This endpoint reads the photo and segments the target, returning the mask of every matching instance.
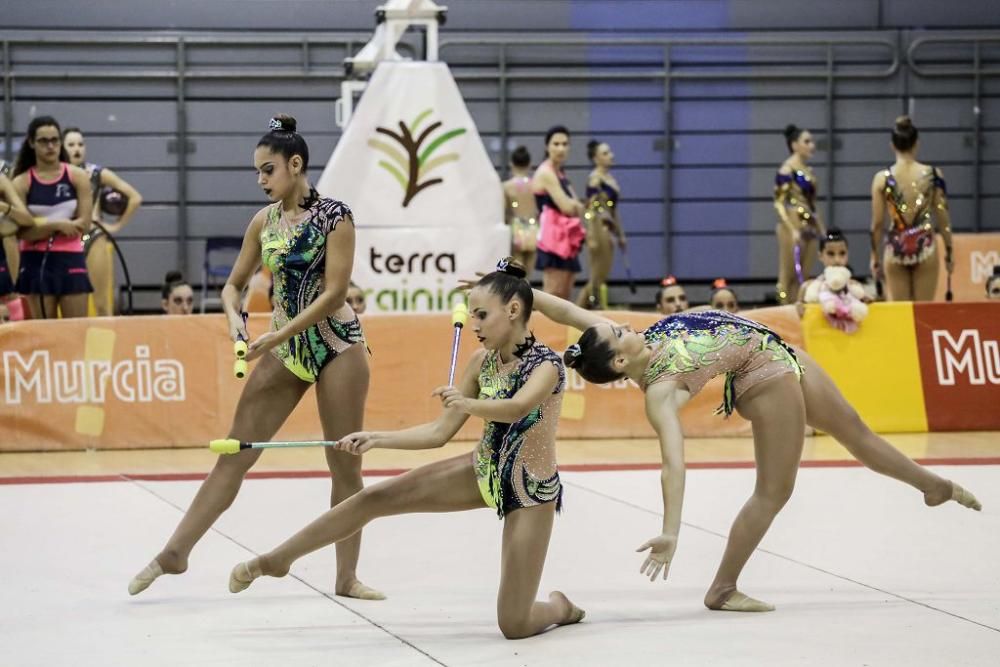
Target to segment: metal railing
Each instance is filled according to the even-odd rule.
[[[982,78],[1000,74],[1000,65],[983,64],[983,46],[1000,43],[1000,35],[916,36],[904,51],[902,33],[889,36],[790,38],[784,35],[712,38],[670,38],[448,37],[440,41],[441,59],[450,60],[457,81],[495,81],[502,169],[506,169],[511,123],[511,83],[527,81],[661,81],[663,222],[665,259],[671,257],[671,240],[674,234],[670,211],[674,146],[673,109],[676,99],[674,81],[816,81],[824,83],[827,182],[823,190],[826,219],[833,220],[836,156],[832,139],[836,122],[837,83],[846,80],[889,80],[903,68],[917,77],[968,77],[972,79],[974,166],[975,229],[980,229],[982,130],[979,109],[983,99]],[[267,34],[223,35],[187,34],[50,35],[21,33],[0,37],[2,59],[4,132],[8,159],[14,142],[13,111],[17,81],[173,81],[170,98],[177,108],[176,142],[178,255],[182,267],[187,265],[188,216],[188,87],[191,81],[282,80],[338,82],[347,76],[343,65],[317,62],[316,50],[335,48],[348,57],[371,37],[367,34],[290,36]],[[168,48],[173,53],[157,54],[165,63],[116,67],[91,63],[18,66],[18,47]],[[286,47],[299,53],[297,62],[265,67],[252,60],[231,65],[192,63],[192,49]],[[939,65],[919,58],[924,48],[944,44],[968,45],[971,49],[970,63]],[[685,50],[702,48],[718,50],[735,49],[784,54],[780,57],[700,61]],[[595,56],[601,49],[625,48],[645,53],[639,66],[627,66]],[[555,54],[578,47],[587,50],[577,59],[554,66],[544,64],[544,53]],[[519,62],[525,49],[541,54],[538,60]],[[421,48],[405,42],[399,48],[413,56]],[[475,49],[476,57],[463,60],[460,49]]]
[[[99,38],[84,36],[57,36],[10,37],[1,39],[3,64],[3,110],[6,159],[10,162],[15,130],[13,126],[14,85],[17,80],[37,80],[64,81],[68,80],[173,81],[175,86],[177,160],[175,165],[178,173],[177,214],[178,258],[180,267],[187,266],[188,216],[187,163],[188,137],[186,82],[194,80],[232,79],[267,80],[286,77],[298,79],[339,81],[347,76],[342,65],[319,67],[312,63],[312,49],[317,46],[342,47],[347,56],[370,39],[370,35],[326,36],[278,36],[263,34],[235,36],[189,35],[103,35]],[[93,65],[40,69],[18,70],[12,64],[12,46],[57,46],[123,47],[171,46],[174,51],[173,67],[145,67],[140,70],[126,69],[94,69]],[[297,66],[272,67],[250,66],[192,66],[188,61],[188,47],[262,46],[290,46],[300,50],[301,58]],[[415,49],[409,44],[399,43],[398,49],[413,56]]]
[[[908,68],[919,76],[930,78],[972,78],[972,110],[973,180],[972,184],[975,215],[974,228],[977,233],[982,229],[981,197],[982,199],[982,149],[983,145],[982,126],[982,81],[984,77],[1000,76],[1000,63],[983,67],[983,45],[988,44],[1000,46],[1000,35],[988,35],[934,36],[916,38],[908,47],[906,53]],[[947,44],[971,47],[971,55],[969,64],[951,65],[930,65],[919,62],[919,53],[921,49]]]
[[[772,37],[739,37],[735,38],[614,38],[448,38],[441,41],[439,50],[445,60],[448,51],[461,47],[493,47],[497,49],[496,71],[458,72],[455,78],[496,80],[499,88],[498,100],[500,128],[501,166],[506,171],[509,128],[507,104],[509,82],[519,80],[584,81],[623,80],[663,81],[662,105],[663,123],[662,149],[663,225],[663,254],[668,263],[672,257],[673,228],[670,210],[672,195],[672,81],[684,80],[824,80],[826,106],[825,135],[829,148],[826,152],[827,184],[823,191],[826,220],[833,220],[835,195],[832,175],[836,161],[833,141],[835,84],[839,79],[890,79],[900,68],[900,57],[897,41],[882,37],[860,38],[776,39]],[[582,59],[577,70],[568,69],[565,63],[549,68],[534,66],[520,70],[508,64],[511,50],[530,48],[535,49],[551,49],[555,52],[568,47],[647,47],[661,51],[661,67],[632,71],[611,71],[591,70],[592,63]],[[675,50],[688,47],[776,48],[799,52],[804,49],[816,49],[816,57],[825,62],[821,67],[774,66],[758,69],[743,64],[729,68],[693,66],[678,70],[673,55]],[[872,47],[885,50],[887,62],[865,69],[837,70],[836,47]]]

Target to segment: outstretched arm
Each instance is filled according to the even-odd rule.
[[[661,475],[661,484],[664,509],[661,534],[648,541],[637,550],[641,552],[648,549],[649,553],[640,571],[654,580],[662,570],[665,579],[676,547],[680,527],[685,483],[685,470],[683,448],[683,434],[678,414],[679,409],[691,395],[677,383],[668,381],[652,385],[646,392],[646,413],[649,421],[656,431],[660,442],[662,464]]]
[[[574,327],[580,330],[584,330],[595,324],[605,323],[615,325],[611,320],[579,307],[571,302],[534,288],[533,293],[534,309],[540,312],[548,318],[556,322]]]
[[[415,450],[441,447],[454,437],[470,416],[455,406],[446,406],[439,417],[431,422],[396,431],[358,432],[342,437],[335,448],[357,454],[361,454],[373,448]],[[475,399],[479,393],[478,377],[485,354],[484,350],[479,350],[472,358],[464,371],[458,389],[467,400]]]

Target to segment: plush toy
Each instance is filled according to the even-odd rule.
[[[853,333],[868,314],[868,307],[862,300],[865,295],[864,289],[857,282],[852,280],[850,271],[847,267],[832,266],[826,268],[821,276],[811,282],[807,288],[804,299],[805,303],[819,303],[829,323],[834,327],[848,333]]]

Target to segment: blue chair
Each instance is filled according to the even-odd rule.
[[[221,290],[230,275],[241,248],[243,239],[239,237],[206,237],[205,243],[202,278],[200,312],[205,314],[207,305],[218,306],[221,310]],[[208,297],[210,291],[217,292],[216,296]]]

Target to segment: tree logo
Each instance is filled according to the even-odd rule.
[[[368,145],[384,154],[387,159],[382,159],[377,163],[392,175],[404,190],[402,206],[407,207],[417,194],[427,188],[443,182],[443,178],[430,178],[420,181],[440,165],[459,160],[459,155],[456,151],[439,155],[431,159],[436,150],[450,140],[465,133],[467,129],[459,128],[444,132],[431,140],[425,148],[421,147],[437,129],[442,128],[442,122],[436,120],[420,132],[421,125],[434,110],[429,108],[417,115],[409,127],[402,120],[398,123],[399,133],[387,127],[376,127],[376,133],[393,138],[402,148],[402,152],[396,145],[377,137],[368,140]]]

